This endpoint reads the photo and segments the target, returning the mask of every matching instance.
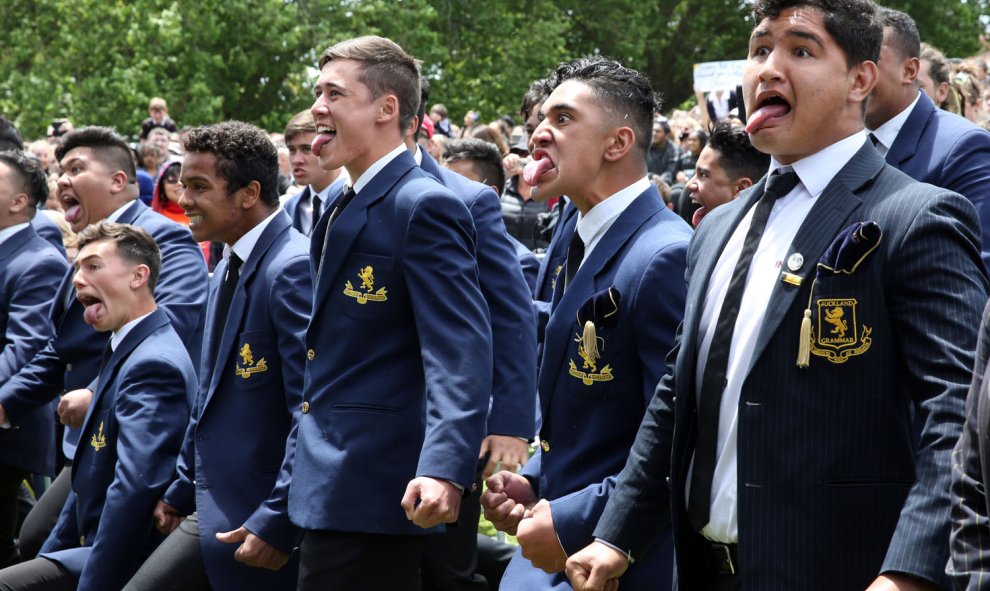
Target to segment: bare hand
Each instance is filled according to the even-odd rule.
[[[527,479],[513,472],[503,470],[486,479],[487,489],[481,496],[481,502],[485,517],[499,530],[515,535],[517,530],[517,526],[524,516],[526,511],[534,506],[538,500],[534,490]]]
[[[524,441],[517,437],[498,435],[489,435],[482,442],[479,458],[490,452],[490,455],[482,475],[486,479],[492,475],[499,465],[510,471],[517,471],[527,462],[529,455],[529,445]]]
[[[0,425],[1,425],[7,421],[4,410],[1,404],[0,406]]]
[[[456,522],[459,512],[461,497],[461,491],[449,481],[427,477],[418,477],[409,482],[402,500],[401,505],[406,513],[407,518],[417,525],[425,529],[445,523],[451,523]]]
[[[154,510],[153,515],[155,526],[161,533],[168,535],[177,528],[180,523],[184,520],[185,516],[181,514],[172,506],[163,501],[159,500]]]
[[[624,554],[605,544],[596,541],[570,557],[566,564],[566,573],[575,591],[616,591],[619,584],[618,578],[627,570],[629,564],[627,558]]]
[[[553,522],[550,502],[544,499],[539,501],[531,510],[526,511],[524,518],[517,526],[517,539],[520,545],[523,557],[528,559],[536,567],[549,574],[553,574],[564,570],[567,556],[560,543]]]
[[[867,589],[867,591],[937,591],[938,587],[930,582],[910,577],[900,573],[895,573],[891,572],[879,576]]]
[[[242,526],[234,531],[216,533],[216,539],[222,543],[235,544],[240,544],[234,554],[234,559],[249,566],[274,570],[279,570],[287,563],[289,556],[275,548]]]
[[[57,408],[57,413],[62,424],[76,428],[82,427],[88,409],[93,396],[93,391],[84,388],[71,391],[63,394]]]
[[[526,159],[515,153],[510,153],[503,158],[503,167],[506,177],[514,176],[522,173],[526,162]]]

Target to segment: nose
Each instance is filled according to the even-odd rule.
[[[762,62],[759,67],[759,81],[764,82],[781,78],[781,58],[780,53],[771,49]]]
[[[82,269],[78,268],[73,275],[72,282],[73,287],[78,291],[85,286],[85,282],[82,276]]]
[[[188,197],[185,187],[180,184],[176,187],[179,193],[176,202],[178,205],[184,209],[186,209],[192,204],[192,200]]]
[[[319,96],[317,96],[310,110],[312,115],[317,116],[325,115],[329,112],[323,95],[322,94]]]
[[[545,118],[534,130],[530,137],[528,146],[531,153],[532,152],[539,147],[544,147],[550,143],[552,137],[549,131],[549,125]]]
[[[693,193],[697,192],[699,188],[698,183],[697,177],[697,173],[691,177],[686,185],[686,189],[690,192]]]

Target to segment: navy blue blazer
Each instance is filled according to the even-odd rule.
[[[31,224],[39,236],[51,243],[65,259],[66,255],[61,230],[57,224],[45,214],[38,210],[35,215],[31,220]]]
[[[41,351],[13,377],[0,387],[0,402],[9,420],[16,425],[34,408],[45,406],[64,391],[89,387],[96,377],[105,340],[83,320],[83,307],[77,300],[71,283],[73,272],[70,268],[63,278],[50,310],[50,318],[55,328],[55,334]],[[174,328],[186,345],[191,357],[197,359],[201,344],[208,278],[203,252],[192,238],[188,229],[168,219],[136,200],[116,221],[140,226],[152,235],[161,250],[163,261],[161,273],[155,291],[156,302],[168,315]],[[67,428],[66,442],[62,447],[68,458],[72,456],[79,431]]]
[[[159,309],[138,323],[115,349],[100,377],[82,429],[82,444],[77,448],[72,467],[72,490],[53,530],[38,554],[58,563],[79,580],[78,591],[120,589],[162,539],[149,518],[157,501],[173,478],[175,463],[189,415],[188,401],[194,397],[197,383],[194,368],[183,343],[172,328],[166,313]]]
[[[217,542],[215,534],[243,526],[286,554],[292,554],[300,533],[288,520],[289,459],[285,452],[293,414],[301,405],[305,357],[304,334],[309,321],[312,298],[308,240],[292,228],[288,215],[281,211],[264,230],[242,268],[219,344],[213,341],[216,299],[228,267],[225,260],[218,265],[211,286],[197,400],[178,461],[178,475],[162,499],[186,515],[197,510],[204,565],[213,590],[259,590],[294,589],[298,568],[298,554],[278,571],[249,567],[233,559],[237,545]]]
[[[290,197],[282,206],[291,219],[292,227],[307,237],[311,236],[316,226],[311,226],[308,233],[303,231],[302,218],[302,211],[298,208],[298,204],[304,199],[310,199],[311,187],[307,185],[303,190]],[[345,179],[341,176],[333,182],[327,195],[328,201],[332,201],[332,198],[342,192]],[[330,202],[323,205],[324,209],[324,213],[329,210]]]
[[[494,190],[487,186],[470,180],[452,171],[441,168],[431,156],[419,147],[422,158],[421,167],[436,178],[464,202],[472,216],[477,235],[476,254],[481,291],[488,305],[492,323],[492,343],[494,354],[492,402],[488,420],[488,434],[522,437],[530,441],[535,433],[536,367],[536,334],[530,302],[530,292],[522,272],[521,262],[502,218],[500,200]],[[533,254],[523,246],[527,253]]]
[[[864,589],[879,573],[897,570],[949,586],[944,570],[948,559],[950,452],[960,434],[980,315],[987,298],[987,279],[982,265],[976,212],[970,202],[956,194],[914,181],[885,163],[868,141],[831,181],[806,216],[785,258],[802,253],[801,281],[779,281],[773,289],[740,396],[738,415],[738,550],[743,589]],[[616,489],[594,534],[638,556],[672,519],[680,589],[699,589],[713,583],[701,565],[708,548],[687,520],[685,488],[696,439],[696,370],[700,317],[712,270],[732,232],[763,192],[763,181],[734,201],[715,210],[699,225],[689,251],[687,308],[676,347],[668,358],[669,372],[660,382]],[[817,263],[839,234],[856,222],[875,222],[883,233],[877,245],[856,265],[847,264],[842,272],[815,277]],[[796,367],[801,325],[806,307],[812,314],[809,367]],[[840,307],[848,321],[846,340],[832,344],[827,314]],[[923,426],[919,446],[914,419]]]
[[[29,225],[0,244],[0,383],[6,382],[34,357],[47,343],[54,331],[48,313],[62,278],[68,268],[66,258]],[[54,426],[50,407],[46,405],[29,410],[17,424],[17,428],[0,429],[0,466],[15,468],[38,474],[52,474],[54,470]]]
[[[530,294],[534,293],[536,290],[540,266],[540,261],[532,251],[519,241],[510,235],[508,236],[513,246],[522,269],[523,275]]]
[[[553,231],[550,243],[541,262],[533,295],[534,308],[537,320],[537,334],[538,342],[542,344],[544,340],[544,331],[549,318],[552,299],[557,278],[565,263],[568,249],[575,229],[578,216],[578,209],[569,201],[564,207]]]
[[[983,237],[982,257],[985,265],[990,269],[990,133],[962,117],[936,107],[925,93],[919,91],[919,99],[886,155],[886,161],[914,179],[961,194],[972,202],[976,208]]]
[[[416,165],[411,154],[405,152],[387,164],[341,213],[328,234],[329,215],[323,216],[312,238],[311,259],[316,276],[312,319],[306,333],[307,354],[302,409],[293,428],[297,440],[289,498],[289,516],[301,528],[393,534],[430,534],[407,520],[400,503],[409,481],[418,475],[446,479],[470,489],[474,481],[478,452],[484,433],[492,382],[491,319],[478,282],[474,224],[464,203]]]
[[[554,293],[554,307],[547,328],[539,381],[540,400],[543,423],[540,429],[541,448],[521,472],[529,479],[540,498],[549,499],[555,530],[565,552],[570,556],[593,541],[592,532],[614,486],[664,367],[663,360],[674,343],[675,333],[683,315],[686,290],[684,279],[687,247],[693,230],[680,218],[665,207],[655,188],[650,186],[623,211],[583,263],[565,292],[561,280]],[[622,589],[651,591],[670,587],[673,557],[669,533],[661,530],[668,542],[639,557],[622,580]],[[570,589],[565,574],[547,575],[517,553],[502,579],[502,589]],[[610,301],[595,319],[601,359],[586,364],[580,340],[586,320],[587,303],[595,298],[604,303],[604,294],[611,289],[619,306],[613,314]]]

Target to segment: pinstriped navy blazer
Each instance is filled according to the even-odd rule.
[[[987,296],[987,281],[980,256],[979,224],[972,204],[957,194],[918,183],[886,164],[868,142],[829,184],[810,211],[788,252],[801,252],[806,260],[801,285],[778,282],[771,296],[740,397],[738,423],[739,558],[743,589],[863,589],[880,573],[891,571],[912,574],[948,587],[944,569],[948,557],[950,450],[960,434],[979,317]],[[667,360],[672,372],[661,380],[630,456],[595,535],[637,554],[672,519],[680,589],[701,589],[712,583],[700,566],[705,544],[687,522],[685,487],[696,438],[695,370],[701,310],[711,271],[731,233],[763,191],[763,181],[736,201],[712,212],[698,229],[689,251],[687,308],[676,346]],[[809,368],[796,367],[801,319],[810,300],[818,334],[824,312],[839,305],[856,318],[847,324],[856,341],[843,364],[812,353]],[[857,221],[875,221],[884,233],[878,247],[851,273],[811,281],[812,267],[840,231]],[[920,445],[913,436],[912,409],[923,427]],[[821,337],[812,337],[816,347],[827,350]]]

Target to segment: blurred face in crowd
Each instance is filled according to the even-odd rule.
[[[667,139],[667,135],[662,125],[656,122],[653,126],[652,145],[657,146],[663,144]]]
[[[60,162],[62,173],[58,180],[58,193],[65,215],[65,219],[76,233],[93,223],[103,220],[120,206],[112,196],[123,189],[128,185],[127,174],[110,166],[97,158],[92,149],[85,147],[77,147],[65,154]]]
[[[177,203],[181,194],[180,177],[180,165],[174,164],[168,169],[163,179],[163,186],[166,198],[170,203]]]
[[[707,145],[701,152],[696,166],[694,175],[686,185],[692,199],[703,206],[696,211],[692,220],[692,225],[697,226],[703,217],[712,210],[733,200],[738,194],[741,189],[751,184],[747,178],[744,184],[737,179],[731,179],[720,163],[721,153]]]
[[[683,148],[696,156],[700,154],[701,150],[701,143],[697,131],[692,131],[682,142]]]
[[[194,239],[198,241],[211,240],[232,244],[244,233],[239,229],[242,216],[241,198],[243,189],[237,191],[232,195],[228,195],[227,182],[217,171],[217,160],[214,154],[207,152],[188,152],[184,158],[181,171],[182,192],[177,202],[184,210],[190,221],[189,227]]]
[[[296,134],[292,139],[287,141],[291,170],[291,174],[299,186],[312,185],[319,191],[326,187],[330,171],[325,170],[321,167],[319,158],[312,153],[311,145],[316,135],[315,131]]]
[[[949,88],[947,83],[943,82],[936,86],[934,80],[931,75],[931,63],[929,60],[921,59],[918,80],[921,88],[935,104],[938,108],[944,103],[947,97]]]
[[[168,154],[169,140],[169,132],[162,128],[155,128],[150,131],[148,135],[148,142],[159,147],[164,153]]]

